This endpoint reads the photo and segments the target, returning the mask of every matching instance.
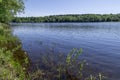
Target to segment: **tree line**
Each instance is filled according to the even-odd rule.
[[[120,20],[120,14],[78,14],[70,15],[72,14],[68,15],[54,15],[50,16],[38,17],[15,17],[12,21],[12,22],[21,23],[32,23],[47,22],[119,22]]]

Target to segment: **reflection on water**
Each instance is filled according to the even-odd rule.
[[[83,53],[82,58],[86,60],[89,64],[91,70],[101,72],[105,75],[109,76],[111,80],[119,80],[120,78],[119,73],[120,75],[120,69],[119,71],[120,65],[120,23],[27,23],[21,24],[23,23],[19,24],[13,24],[13,34],[18,36],[23,44],[23,49],[27,51],[33,62],[34,62],[38,61],[40,56],[43,54],[47,53],[51,50],[54,50],[54,53],[58,54],[59,53],[64,53],[64,55],[68,55],[66,54],[69,53],[71,49],[76,48],[83,48]]]

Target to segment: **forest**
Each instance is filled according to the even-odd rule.
[[[33,23],[48,22],[119,22],[120,20],[120,14],[75,14],[71,15],[73,14],[69,14],[67,15],[54,15],[50,16],[38,17],[14,17],[16,18],[12,19],[12,22],[19,23]]]

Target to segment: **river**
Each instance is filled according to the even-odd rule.
[[[17,23],[13,23],[12,26],[13,34],[15,35],[21,40],[23,49],[28,52],[28,54],[33,63],[38,63],[36,62],[40,60],[40,56],[44,54],[48,53],[52,50],[55,54],[64,53],[62,54],[66,55],[74,48],[78,48],[78,49],[82,48],[83,50],[81,57],[83,59],[88,63],[90,70],[94,72],[99,73],[99,72],[108,77],[108,80],[120,80],[120,23],[118,22],[104,22],[102,23]]]

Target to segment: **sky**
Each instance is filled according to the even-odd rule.
[[[25,0],[25,13],[23,14],[18,14],[18,16],[22,16],[26,17],[31,16],[43,16],[56,15],[71,14],[107,14],[114,13],[112,14],[120,13],[120,0]]]

